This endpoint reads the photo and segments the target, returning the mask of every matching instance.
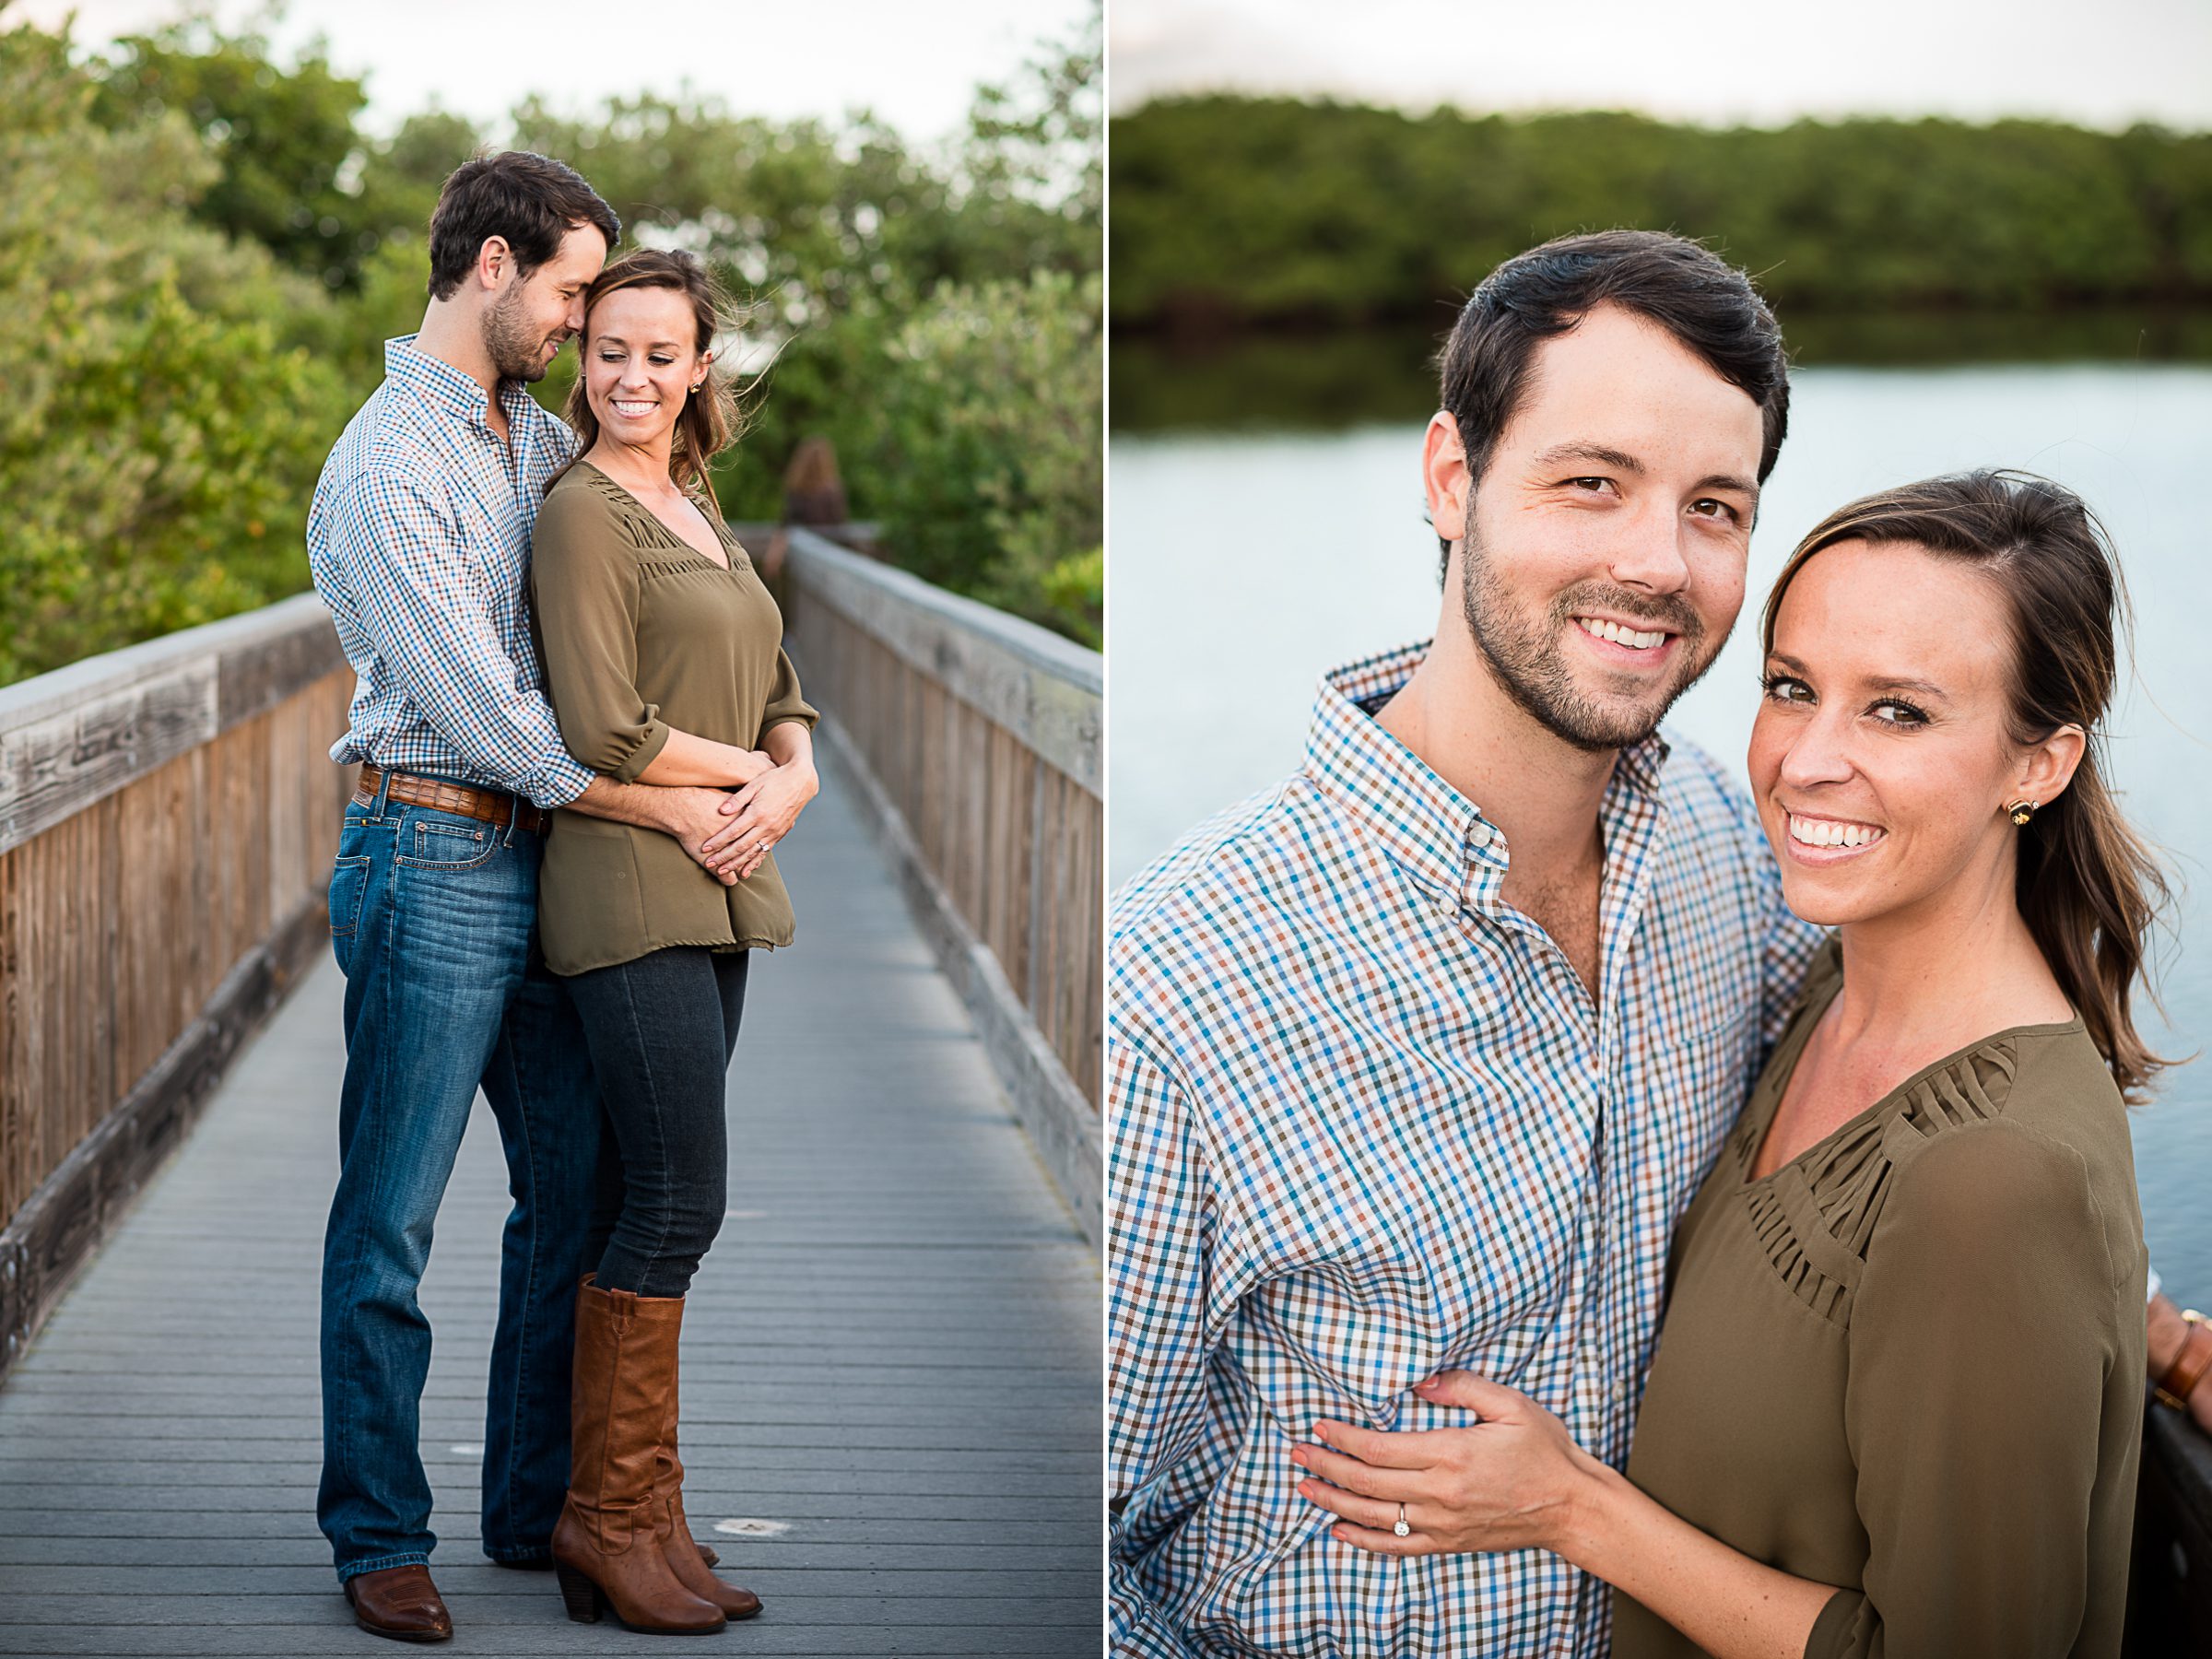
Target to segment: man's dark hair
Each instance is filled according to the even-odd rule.
[[[1765,435],[1757,477],[1763,483],[1773,465],[1787,429],[1787,362],[1777,322],[1747,276],[1700,244],[1672,233],[1616,229],[1558,238],[1500,264],[1470,296],[1438,358],[1441,406],[1457,422],[1471,481],[1477,487],[1500,436],[1527,397],[1530,362],[1539,343],[1565,333],[1600,304],[1614,304],[1663,328],[1723,378],[1745,391],[1761,409]],[[1453,527],[1438,525],[1438,535],[1447,559]]]
[[[587,224],[601,231],[611,253],[619,237],[620,222],[614,211],[574,170],[557,160],[524,150],[470,159],[446,179],[429,225],[429,297],[441,300],[451,298],[474,265],[485,241],[497,235],[508,241],[522,278],[555,257],[568,232]]]

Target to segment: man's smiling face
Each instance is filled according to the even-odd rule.
[[[1741,604],[1763,437],[1759,406],[1663,329],[1619,307],[1599,305],[1571,330],[1536,347],[1522,406],[1501,430],[1478,485],[1472,485],[1451,416],[1432,422],[1427,465],[1435,523],[1465,526],[1457,559],[1464,617],[1492,677],[1531,717],[1567,742],[1594,751],[1639,743],[1718,653]]]

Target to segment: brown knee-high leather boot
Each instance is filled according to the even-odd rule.
[[[671,1569],[658,1529],[665,1508],[655,1490],[661,1441],[677,1383],[683,1299],[650,1299],[600,1289],[589,1275],[579,1288],[573,1392],[571,1482],[551,1547],[570,1618],[594,1623],[608,1605],[626,1626],[646,1631],[703,1633],[723,1629],[726,1618],[719,1607],[688,1591]]]
[[[731,1620],[748,1618],[759,1613],[763,1605],[756,1594],[723,1581],[710,1571],[710,1563],[692,1535],[683,1503],[682,1488],[684,1469],[677,1451],[680,1389],[670,1391],[668,1415],[662,1435],[656,1477],[656,1531],[673,1571],[687,1590],[715,1606]]]

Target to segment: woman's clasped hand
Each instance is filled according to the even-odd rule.
[[[1563,1554],[1585,1504],[1602,1484],[1604,1466],[1579,1449],[1560,1419],[1513,1388],[1454,1370],[1431,1378],[1412,1391],[1432,1406],[1462,1407],[1472,1416],[1467,1425],[1406,1433],[1380,1433],[1330,1419],[1316,1425],[1317,1444],[1300,1444],[1290,1455],[1310,1476],[1298,1488],[1310,1501],[1341,1518],[1331,1532],[1340,1541],[1382,1553],[1406,1555],[1545,1548]],[[1394,1528],[1402,1516],[1409,1530],[1402,1536]]]

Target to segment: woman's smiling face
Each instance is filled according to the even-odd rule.
[[[653,446],[665,441],[683,409],[691,387],[706,371],[706,363],[696,348],[698,322],[689,298],[675,288],[637,286],[619,288],[595,302],[586,319],[582,364],[587,401],[604,433],[619,443]]]
[[[1763,826],[1781,865],[1786,902],[1803,919],[1831,926],[1901,912],[1966,879],[1980,893],[2009,892],[2016,831],[2002,806],[2020,795],[2045,800],[2064,785],[2013,741],[2007,719],[2015,646],[2006,606],[1995,583],[1962,560],[1940,558],[1916,545],[1842,541],[1824,549],[1803,565],[1783,595],[1764,669],[1766,690],[1752,734],[1747,766]]]

